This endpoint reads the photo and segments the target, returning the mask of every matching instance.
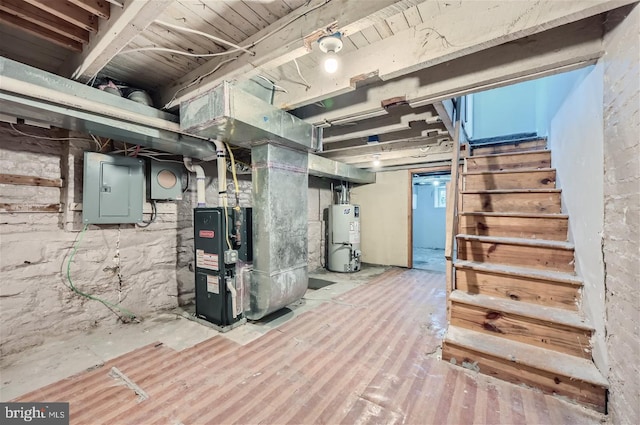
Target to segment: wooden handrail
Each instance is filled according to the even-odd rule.
[[[461,121],[461,99],[460,97],[455,100],[454,117],[455,121],[454,124],[455,128],[453,138],[453,154],[451,166],[451,180],[447,185],[446,231],[445,251],[446,265],[447,301],[450,294],[455,288],[455,274],[453,268],[453,261],[455,260],[456,242],[456,236],[458,229],[458,222],[459,176]],[[447,305],[447,314],[448,320],[450,310],[448,301]]]

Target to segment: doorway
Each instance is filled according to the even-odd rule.
[[[446,184],[451,180],[450,172],[427,172],[412,174],[412,260],[413,268],[445,273],[445,260],[444,253],[446,233]]]

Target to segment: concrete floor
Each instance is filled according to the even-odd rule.
[[[59,341],[2,361],[2,399],[21,401],[69,401],[71,424],[164,424],[179,425],[231,423],[292,424],[333,423],[426,424],[523,424],[530,423],[599,424],[603,416],[566,401],[454,366],[439,359],[446,322],[444,274],[425,271],[374,267],[353,275],[320,272],[311,278],[338,282],[309,292],[302,301],[283,312],[222,334],[182,317],[179,312],[165,314],[139,325],[127,326],[113,332],[95,332],[65,341]],[[149,397],[143,400],[129,385],[111,375],[114,367]]]
[[[335,273],[320,269],[309,274],[310,280],[317,282],[319,287],[330,282],[335,282],[316,290],[309,289],[302,300],[259,321],[250,322],[224,334],[183,317],[194,311],[194,306],[162,313],[142,323],[130,323],[115,329],[96,329],[86,333],[69,338],[62,338],[50,340],[42,345],[29,350],[0,358],[0,401],[8,401],[28,392],[60,380],[83,371],[98,367],[108,361],[131,351],[152,343],[158,342],[178,352],[218,335],[243,346],[305,312],[354,288],[364,284],[374,277],[386,271],[388,267],[364,265],[361,272],[351,274]]]
[[[437,249],[413,247],[413,268],[445,273],[445,264],[444,249]]]

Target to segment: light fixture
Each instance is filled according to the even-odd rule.
[[[373,157],[373,166],[376,167],[380,165],[380,154],[374,154]]]
[[[435,180],[432,182],[433,186],[439,186],[440,183],[439,180]]]
[[[336,33],[322,37],[318,41],[320,50],[326,54],[323,61],[323,66],[326,72],[332,74],[336,72],[339,66],[339,60],[337,53],[342,49],[343,45],[340,32],[336,32]]]

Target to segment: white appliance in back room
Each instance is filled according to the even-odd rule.
[[[332,194],[338,203],[331,205],[328,209],[328,216],[327,239],[328,243],[327,252],[327,269],[336,272],[358,272],[361,268],[360,231],[360,207],[349,202],[350,195],[348,185],[343,184],[336,187],[335,194],[332,187]]]

